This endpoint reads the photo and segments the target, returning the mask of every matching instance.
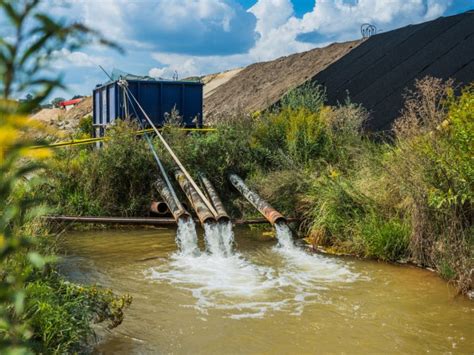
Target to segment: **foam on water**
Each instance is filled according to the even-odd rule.
[[[208,252],[197,255],[192,255],[181,252],[172,254],[168,263],[148,269],[145,273],[146,277],[155,282],[171,284],[190,293],[194,302],[182,306],[195,308],[200,314],[206,314],[211,311],[223,311],[223,316],[235,319],[250,318],[261,318],[271,312],[287,312],[293,315],[300,315],[308,304],[332,302],[323,295],[331,282],[335,287],[355,281],[359,277],[339,261],[316,255],[310,255],[294,245],[290,230],[280,226],[277,230],[279,245],[273,249],[277,253],[270,258],[281,257],[283,265],[274,267],[262,265],[259,255],[252,263],[237,252],[232,253],[233,235],[219,233],[219,227],[232,231],[232,227],[225,226],[204,228]],[[263,260],[269,255],[262,255]]]
[[[287,225],[287,224],[283,222],[284,223],[279,223],[275,224],[276,236],[278,240],[278,244],[280,248],[287,249],[295,249],[295,247],[291,231]]]
[[[331,282],[336,279],[345,279],[350,281],[354,281],[357,275],[353,274],[347,267],[343,266],[335,260],[321,255],[310,254],[301,248],[295,245],[290,228],[284,223],[275,224],[276,234],[278,241],[278,245],[273,249],[283,257],[286,262],[286,266],[289,271],[296,271],[292,274],[299,280],[299,283],[304,284],[311,280],[317,280],[320,282]]]

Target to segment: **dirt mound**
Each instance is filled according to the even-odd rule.
[[[85,97],[82,101],[68,111],[58,108],[46,109],[42,109],[30,117],[32,118],[44,122],[47,126],[51,126],[59,130],[71,132],[77,127],[81,118],[88,115],[92,115],[92,97]]]
[[[44,108],[46,109],[42,109],[31,116],[31,118],[44,122],[47,125],[52,125],[61,118],[64,114],[64,110],[57,108]]]
[[[411,89],[415,79],[431,76],[445,79],[452,78],[459,83],[468,84],[474,80],[474,11],[448,17],[442,17],[432,21],[406,27],[372,36],[339,60],[335,62],[326,69],[312,76],[312,79],[326,86],[329,104],[334,105],[345,100],[348,92],[352,101],[361,104],[371,112],[371,120],[368,125],[369,130],[379,131],[389,129],[394,119],[398,117],[403,104],[403,95],[406,89]]]
[[[92,106],[92,98],[93,97],[89,96],[88,97],[84,97],[84,99],[71,109],[65,113],[64,118],[66,120],[74,123],[77,125],[80,119],[81,119],[86,116],[90,115],[92,116],[93,109]]]
[[[243,69],[216,89],[205,99],[204,110],[206,124],[213,123],[221,115],[238,111],[250,112],[265,109],[268,105],[277,101],[289,90],[300,85],[358,46],[363,41],[359,40],[342,43],[335,43],[323,48],[319,48],[277,59],[272,61],[253,64]]]
[[[203,93],[204,98],[206,98],[213,94],[217,89],[219,87],[227,82],[244,69],[242,68],[237,68],[218,73],[207,75],[201,78],[201,80],[204,84]]]

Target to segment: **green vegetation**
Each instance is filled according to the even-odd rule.
[[[130,296],[117,297],[109,290],[81,286],[64,280],[55,270],[57,258],[52,255],[56,240],[47,234],[39,217],[47,211],[43,201],[35,192],[41,184],[39,174],[49,168],[46,159],[51,157],[52,153],[48,148],[32,149],[32,146],[45,142],[32,138],[41,133],[48,134],[47,129],[26,117],[42,103],[52,90],[61,85],[59,80],[41,76],[49,69],[53,52],[60,48],[74,49],[79,47],[91,38],[102,39],[80,24],[67,25],[53,20],[38,9],[39,1],[31,0],[18,2],[0,1],[0,11],[13,30],[13,36],[0,40],[0,71],[2,78],[0,85],[0,133],[0,354],[65,353],[79,351],[89,336],[93,334],[91,323],[109,321],[110,327],[118,326],[123,318],[123,311],[130,303]],[[33,91],[29,100],[18,102],[11,99],[26,89]]]
[[[305,217],[299,229],[315,245],[321,245],[337,251],[390,261],[410,261],[420,265],[436,268],[442,276],[456,283],[462,293],[471,288],[469,272],[472,268],[473,138],[473,86],[466,87],[459,97],[454,96],[451,82],[427,78],[417,81],[415,91],[408,93],[404,112],[394,126],[394,134],[388,142],[374,141],[364,134],[362,127],[369,114],[361,107],[348,102],[336,107],[324,106],[324,91],[314,84],[288,94],[281,102],[279,108],[249,116],[236,117],[219,124],[215,133],[187,133],[172,125],[165,126],[163,134],[182,161],[194,175],[202,171],[215,183],[232,215],[254,216],[255,211],[237,195],[227,181],[228,172],[236,172],[242,176],[278,209],[287,215]],[[128,215],[145,215],[153,192],[152,182],[158,173],[144,140],[135,137],[132,132],[137,129],[132,123],[120,121],[107,132],[109,139],[99,151],[85,147],[64,149],[52,162],[54,168],[46,173],[47,188],[39,189],[59,213],[74,214]],[[168,170],[172,171],[175,166],[159,141],[155,140],[155,145]]]

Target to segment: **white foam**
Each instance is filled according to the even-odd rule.
[[[195,303],[181,306],[194,308],[202,315],[214,310],[224,312],[223,316],[234,319],[253,318],[261,318],[270,312],[287,312],[292,315],[302,315],[305,306],[315,303],[327,303],[332,301],[323,296],[324,291],[328,289],[330,283],[352,283],[360,276],[350,271],[342,262],[319,255],[310,255],[295,245],[290,229],[284,224],[275,225],[278,244],[273,250],[284,262],[284,266],[276,267],[264,266],[251,263],[240,254],[233,251],[234,236],[231,223],[219,224],[208,224],[204,226],[207,253],[200,253],[197,244],[197,237],[194,223],[191,221],[178,225],[177,241],[180,250],[170,256],[169,262],[145,271],[146,277],[154,282],[167,283],[189,292]]]
[[[341,263],[325,256],[309,254],[309,253],[295,245],[291,231],[285,223],[280,223],[275,225],[276,232],[276,236],[278,240],[278,245],[273,249],[283,257],[286,262],[286,273],[295,281],[299,284],[308,286],[315,281],[322,282],[353,282],[359,276],[353,273],[345,266]]]
[[[359,275],[353,273],[341,262],[321,256],[308,254],[294,245],[291,237],[291,243],[281,243],[273,249],[276,253],[275,257],[283,259],[285,265],[278,267],[257,265],[248,261],[239,253],[227,255],[220,250],[216,253],[211,252],[217,244],[209,244],[210,253],[203,253],[194,257],[181,253],[172,254],[168,263],[153,267],[145,272],[146,277],[155,282],[166,283],[187,291],[192,295],[194,302],[181,306],[194,308],[201,314],[217,311],[223,312],[223,316],[234,319],[253,318],[262,318],[270,312],[287,312],[292,315],[301,315],[308,304],[332,302],[323,295],[331,283],[349,283],[355,281]],[[212,231],[207,237],[215,236]]]
[[[286,249],[294,249],[295,247],[291,231],[287,225],[286,223],[277,223],[276,225],[275,223],[276,236],[278,240],[278,243],[279,247]]]

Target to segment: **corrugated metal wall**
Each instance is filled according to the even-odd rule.
[[[189,127],[202,126],[203,84],[194,82],[170,81],[148,81],[128,80],[128,86],[130,91],[136,98],[156,126],[163,126],[166,113],[170,114],[175,108],[182,118],[183,125]],[[125,116],[123,89],[118,86],[117,82],[113,82],[96,88],[93,95],[94,104],[93,121],[96,128],[103,127],[118,118],[124,118]],[[129,114],[134,118],[135,112],[129,102],[128,105]],[[138,116],[141,120],[145,120],[143,113],[135,106]]]

